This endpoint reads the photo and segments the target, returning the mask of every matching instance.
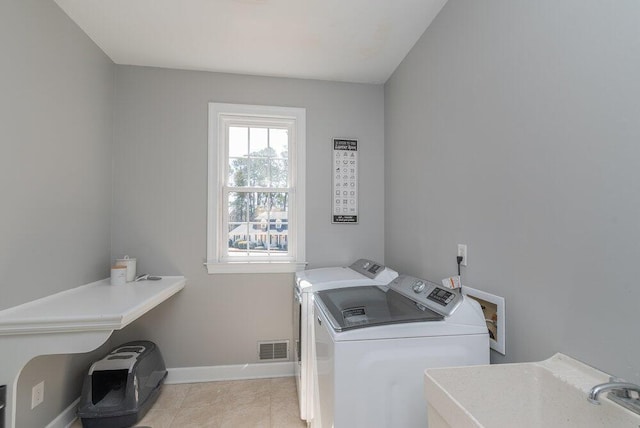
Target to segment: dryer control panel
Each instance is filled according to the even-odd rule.
[[[398,276],[397,272],[381,264],[371,260],[365,259],[359,259],[348,267],[351,269],[368,278],[387,283]]]
[[[462,301],[463,297],[459,289],[448,289],[437,284],[426,280],[406,275],[400,275],[389,284],[390,288],[415,302],[420,308],[426,308],[445,316],[450,316]]]

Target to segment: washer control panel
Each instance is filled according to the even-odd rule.
[[[459,289],[447,289],[435,283],[422,279],[406,275],[401,275],[388,284],[390,288],[412,300],[421,308],[427,308],[445,316],[450,316],[462,301],[463,297]]]

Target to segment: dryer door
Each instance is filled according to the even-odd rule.
[[[328,330],[330,327],[326,318],[321,310],[316,310],[314,318],[314,330],[315,344],[314,348],[313,381],[314,388],[313,399],[313,419],[312,426],[315,428],[334,428],[335,386],[335,345]]]

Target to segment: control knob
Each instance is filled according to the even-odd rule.
[[[417,281],[412,287],[414,292],[417,293],[424,291],[426,284],[422,281]]]

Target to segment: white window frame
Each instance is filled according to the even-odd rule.
[[[249,105],[220,103],[209,103],[208,168],[207,258],[205,264],[209,274],[220,273],[278,273],[302,271],[305,267],[305,204],[306,112],[304,108]],[[292,122],[294,131],[289,143],[289,192],[290,202],[288,214],[288,254],[262,258],[251,256],[240,256],[228,257],[228,237],[224,230],[224,216],[228,215],[227,188],[228,149],[226,142],[226,128],[229,124],[248,119],[268,124],[274,120]]]

